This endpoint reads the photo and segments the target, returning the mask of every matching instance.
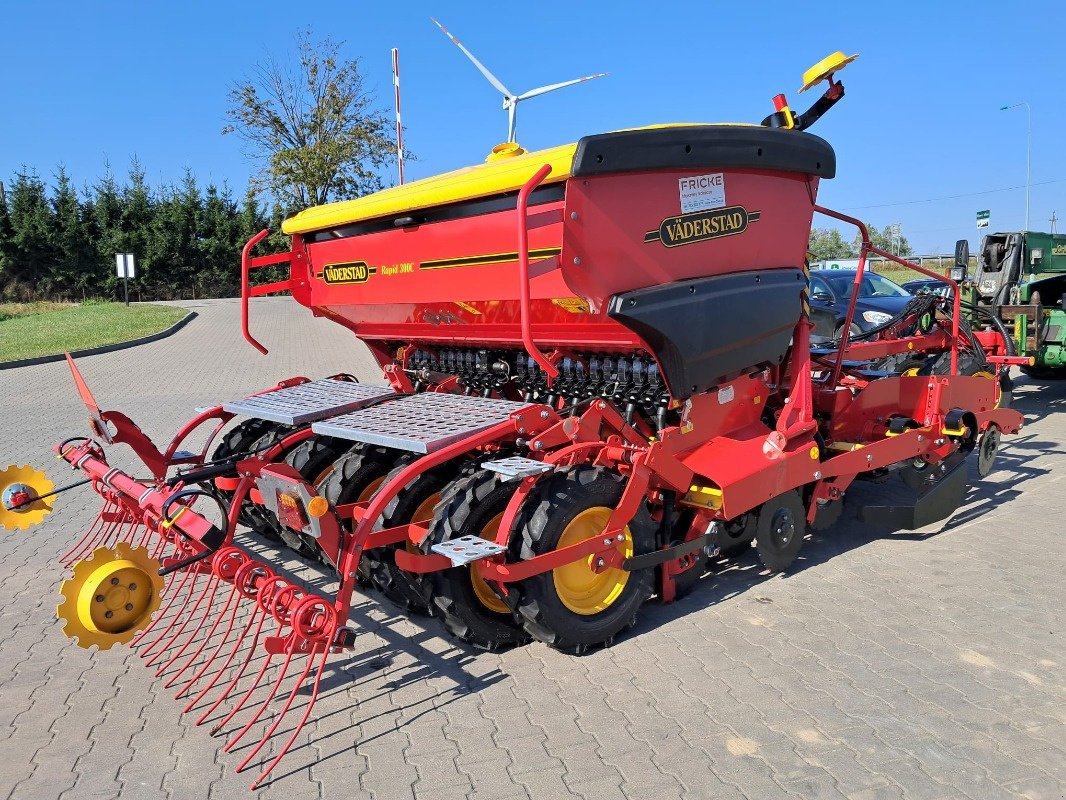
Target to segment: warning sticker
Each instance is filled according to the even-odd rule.
[[[682,213],[686,213],[722,207],[726,204],[725,195],[724,175],[721,173],[679,178],[679,188],[680,204]]]

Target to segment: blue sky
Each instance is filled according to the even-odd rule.
[[[815,98],[796,94],[802,71],[834,49],[862,54],[842,75],[848,96],[812,130],[835,145],[839,177],[823,184],[820,202],[880,225],[897,222],[920,252],[949,251],[960,236],[976,242],[975,211],[989,208],[993,230],[1020,229],[1025,212],[1026,110],[999,111],[1001,105],[1027,100],[1033,106],[1031,229],[1048,230],[1051,211],[1066,219],[1066,71],[1061,37],[1066,30],[1066,3],[1050,2],[740,3],[537,2],[524,4],[423,2],[198,2],[9,3],[0,32],[5,69],[0,177],[6,179],[25,165],[48,179],[62,162],[79,184],[96,180],[109,162],[120,176],[136,154],[153,184],[179,181],[183,171],[242,190],[252,169],[235,137],[221,135],[228,88],[267,55],[290,52],[296,31],[305,27],[346,40],[346,54],[361,58],[368,83],[391,114],[390,47],[400,48],[406,144],[420,159],[407,165],[409,180],[479,161],[507,133],[498,95],[428,19],[435,15],[514,91],[605,70],[610,76],[521,104],[517,139],[530,150],[574,140],[584,134],[658,122],[758,121],[771,110],[771,96],[783,90],[798,110]]]

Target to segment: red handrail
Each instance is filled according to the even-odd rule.
[[[269,229],[263,229],[246,243],[242,251],[241,294],[241,316],[242,334],[246,341],[264,355],[268,354],[269,350],[251,335],[249,325],[249,302],[251,295],[250,278],[251,262],[250,253],[253,248],[269,235]]]
[[[251,287],[250,278],[250,270],[284,263],[292,261],[292,252],[284,252],[252,258],[250,254],[252,249],[269,235],[269,229],[264,229],[249,240],[242,250],[241,308],[242,316],[242,332],[245,339],[265,356],[269,350],[251,335],[249,327],[249,298],[267,295],[275,292],[292,290],[292,278]]]
[[[960,307],[960,290],[958,284],[950,278],[924,268],[916,263],[907,261],[872,245],[867,226],[856,218],[815,205],[814,211],[851,224],[858,228],[862,238],[862,246],[852,294],[842,332],[840,347],[832,375],[830,385],[835,385],[839,380],[845,353],[850,336],[850,326],[852,322],[858,298],[858,293],[868,254],[872,253],[950,285],[953,291],[952,344],[950,360],[950,374],[957,375],[957,352],[959,331]]]
[[[536,346],[532,336],[530,316],[530,298],[527,209],[529,196],[551,171],[551,165],[545,164],[529,179],[519,192],[517,203],[518,221],[518,243],[520,294],[520,320],[523,344],[527,352],[548,375],[549,382],[559,375],[559,371]]]

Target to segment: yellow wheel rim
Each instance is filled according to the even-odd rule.
[[[128,643],[139,630],[146,626],[159,606],[164,580],[158,576],[159,562],[149,556],[146,549],[119,542],[114,549],[97,548],[90,557],[75,564],[72,577],[61,585],[63,600],[56,609],[58,618],[65,621],[64,632],[68,637],[77,637],[79,646],[86,648],[95,645],[106,650],[116,643]]]
[[[907,377],[913,377],[918,375],[919,371],[919,367],[911,367],[901,373],[902,376]]]
[[[485,580],[480,576],[478,564],[474,561],[469,568],[469,573],[472,587],[476,596],[483,606],[496,613],[503,614],[509,614],[511,609],[500,599]],[[503,513],[503,511],[490,520],[480,532],[479,536],[483,539],[494,540],[498,532]]]
[[[310,482],[313,487],[317,489],[327,480],[334,470],[333,464],[323,470]]]
[[[387,476],[382,476],[376,479],[375,479],[360,493],[356,502],[364,502],[369,501],[384,482]]]
[[[429,520],[433,515],[433,510],[442,497],[438,491],[425,499],[418,507],[412,516],[411,523]]]
[[[615,568],[609,568],[597,573],[593,568],[593,555],[555,569],[552,574],[556,593],[565,607],[579,615],[593,615],[610,607],[622,593],[629,579],[629,572]],[[605,507],[592,507],[581,512],[567,525],[559,539],[556,549],[561,549],[600,535],[605,530],[613,509]],[[633,556],[633,539],[628,526],[624,532],[624,539],[616,547],[625,558]]]

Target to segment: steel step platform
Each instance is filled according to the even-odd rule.
[[[312,427],[314,433],[423,454],[427,454],[505,421],[514,413],[534,404],[441,393],[426,392],[418,394],[399,396],[395,400],[316,422]]]
[[[350,412],[394,393],[390,387],[327,378],[225,403],[222,409],[231,413],[291,425],[299,425]]]
[[[529,477],[554,470],[553,465],[532,459],[516,456],[506,458],[484,462],[482,468],[499,474],[505,480]]]

